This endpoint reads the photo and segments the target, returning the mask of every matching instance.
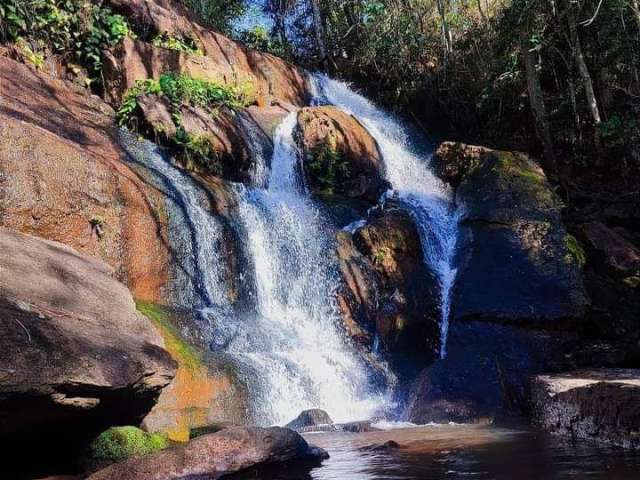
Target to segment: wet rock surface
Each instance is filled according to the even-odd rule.
[[[543,428],[553,433],[573,438],[588,439],[634,449],[640,448],[640,370],[628,369],[599,369],[575,371],[561,374],[539,375],[532,378],[533,419]]]
[[[333,421],[326,411],[319,409],[312,409],[304,411],[297,417],[286,425],[286,428],[289,428],[293,430],[299,431],[303,430],[308,431],[310,428],[333,425]]]
[[[583,316],[589,303],[584,288],[581,270],[584,263],[584,253],[575,239],[567,233],[560,215],[562,203],[550,186],[541,168],[524,154],[444,142],[434,156],[435,169],[441,177],[457,187],[455,193],[456,203],[464,208],[461,224],[461,238],[458,249],[458,272],[452,299],[452,319],[457,320],[486,319],[497,321],[517,321],[530,325]]]
[[[412,368],[412,364],[431,360],[436,357],[439,347],[439,290],[435,275],[425,267],[419,234],[412,218],[404,211],[390,204],[383,209],[372,213],[366,224],[357,229],[352,235],[345,231],[339,233],[338,254],[345,287],[338,298],[347,332],[364,346],[374,338],[378,337],[382,348],[390,353],[401,370],[405,367]]]
[[[106,468],[88,477],[88,480],[112,480],[116,478],[120,480],[171,480],[201,478],[215,479],[254,467],[272,464],[284,464],[308,462],[312,465],[329,457],[324,450],[311,446],[297,433],[289,429],[276,427],[267,428],[247,427],[234,427],[196,438],[185,445],[176,447],[143,457],[129,459]]]
[[[114,271],[104,262],[84,256],[62,244],[0,229],[0,441],[5,452],[16,452],[15,457],[9,454],[7,463],[17,461],[34,448],[46,458],[61,449],[72,452],[76,446],[110,425],[138,423],[152,407],[161,391],[175,376],[175,363],[163,347],[163,341],[151,322],[136,311],[134,301],[126,287],[114,279]]]

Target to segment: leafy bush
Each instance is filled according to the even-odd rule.
[[[199,47],[195,40],[187,36],[172,36],[165,32],[157,36],[152,40],[152,44],[155,46],[172,50],[181,51],[189,54],[203,56],[204,52]]]
[[[117,461],[126,459],[132,456],[143,456],[166,448],[170,445],[168,441],[163,435],[157,434],[151,434],[133,426],[121,426],[117,427],[112,427],[102,433],[94,440],[90,446],[90,454],[93,459],[100,460],[104,460]]]
[[[306,167],[314,184],[313,188],[315,193],[332,195],[331,194],[339,193],[340,184],[350,179],[351,173],[348,162],[343,157],[335,148],[329,140],[316,146],[311,153],[311,158]]]
[[[211,111],[224,106],[231,108],[239,108],[250,104],[253,100],[253,93],[250,84],[234,86],[193,78],[185,74],[167,73],[161,75],[158,80],[149,79],[136,82],[135,86],[126,93],[117,114],[118,123],[122,126],[129,125],[131,121],[137,112],[138,106],[137,100],[142,95],[159,95],[168,99],[175,115],[178,115],[180,106],[188,105],[206,108]]]
[[[0,38],[5,41],[16,41],[23,37],[30,40],[31,45],[39,45],[42,49],[49,48],[55,53],[71,54],[77,62],[86,68],[94,81],[99,79],[102,66],[101,50],[119,43],[130,31],[127,21],[123,16],[113,13],[108,7],[79,0],[3,0],[0,4]]]
[[[287,57],[287,52],[285,46],[280,42],[272,37],[269,32],[264,26],[258,25],[251,29],[241,32],[238,36],[238,40],[240,41],[250,48],[282,57]]]

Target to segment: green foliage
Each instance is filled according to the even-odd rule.
[[[119,427],[112,427],[99,435],[90,445],[90,453],[92,458],[98,460],[120,461],[133,456],[143,456],[166,448],[170,445],[168,441],[163,435],[157,434],[150,434],[134,426],[121,426]]]
[[[581,269],[586,263],[587,259],[584,250],[578,241],[574,236],[567,234],[565,237],[565,247],[567,252],[565,256],[565,263],[576,263]]]
[[[308,170],[309,177],[313,180],[313,186],[315,193],[322,194],[334,194],[339,193],[340,184],[350,179],[351,173],[349,163],[335,148],[328,138],[325,142],[318,145],[312,150],[310,159],[307,163],[305,168]]]
[[[250,48],[282,57],[287,57],[287,52],[285,46],[271,35],[269,31],[262,25],[258,25],[251,29],[243,31],[239,34],[238,39],[240,41]]]
[[[233,23],[246,12],[248,1],[244,0],[179,0],[197,16],[199,21],[205,25],[223,33],[230,34],[233,29]]]
[[[34,52],[31,47],[24,39],[20,37],[16,42],[16,46],[20,52],[23,57],[25,61],[29,63],[39,70],[43,68],[44,64],[44,56],[40,53]]]
[[[87,69],[94,80],[99,80],[102,64],[101,53],[102,49],[115,45],[130,33],[126,19],[100,4],[79,0],[3,0],[0,6],[0,37],[5,41],[16,41],[23,36],[32,43],[51,50],[55,53],[72,55],[76,61]]]
[[[152,40],[152,44],[155,46],[172,50],[181,51],[193,55],[203,56],[204,53],[195,40],[187,36],[173,36],[166,33],[157,36]]]
[[[183,128],[179,127],[175,136],[174,141],[183,151],[183,159],[189,164],[196,164],[204,168],[209,172],[215,175],[221,174],[221,167],[218,161],[218,157],[216,152],[208,137],[203,135],[195,135],[187,133]]]

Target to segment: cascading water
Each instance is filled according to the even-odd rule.
[[[121,142],[133,159],[151,172],[157,187],[163,190],[168,200],[173,227],[170,236],[173,247],[190,280],[180,285],[198,291],[192,295],[182,294],[181,304],[201,308],[207,331],[203,333],[213,347],[231,357],[251,396],[252,422],[263,425],[283,424],[293,419],[304,409],[323,408],[337,422],[369,418],[386,407],[385,395],[376,393],[365,363],[346,342],[338,327],[339,317],[334,295],[339,283],[332,241],[336,232],[306,191],[300,173],[298,155],[293,139],[296,115],[291,113],[280,125],[275,135],[270,174],[265,182],[265,168],[256,169],[251,188],[238,183],[232,186],[237,206],[230,216],[248,264],[242,275],[252,276],[255,286],[255,298],[247,299],[253,308],[238,309],[230,302],[223,262],[224,231],[219,219],[209,211],[205,192],[191,177],[180,170],[151,142],[138,140],[126,131],[121,134]],[[253,154],[259,157],[265,151],[255,144]],[[256,165],[268,165],[264,158],[254,158]]]
[[[233,334],[226,351],[240,358],[256,372],[247,381],[260,398],[254,399],[257,407],[257,418],[266,423],[286,423],[306,408],[324,408],[336,422],[368,418],[383,405],[383,398],[372,393],[364,364],[346,344],[337,326],[338,315],[334,297],[338,282],[330,240],[334,235],[329,224],[306,192],[300,175],[297,149],[292,138],[297,115],[289,114],[276,131],[270,175],[266,189],[237,186],[239,220],[243,224],[246,237],[244,246],[250,257],[257,291],[255,316],[241,320],[232,326]]]
[[[456,244],[459,213],[453,207],[450,190],[429,171],[429,155],[422,155],[414,151],[406,129],[392,116],[377,108],[369,101],[349,88],[347,84],[329,78],[323,75],[315,75],[312,82],[314,86],[314,104],[331,104],[356,117],[367,129],[377,142],[382,154],[386,170],[386,176],[399,200],[404,204],[417,223],[420,232],[423,251],[427,262],[437,275],[441,290],[441,357],[445,358],[450,310],[450,295],[455,279],[454,257]]]

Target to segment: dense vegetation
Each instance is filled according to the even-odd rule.
[[[335,74],[351,79],[389,106],[408,112],[418,120],[430,121],[429,127],[447,122],[447,135],[495,146],[532,151],[545,159],[548,171],[569,170],[574,173],[593,173],[594,168],[631,179],[640,168],[640,125],[637,119],[640,111],[640,13],[637,0],[565,0],[558,2],[547,0],[483,0],[455,2],[450,0],[304,0],[272,0],[265,3],[265,11],[274,18],[273,38],[286,44],[281,50],[290,53],[291,58],[314,67],[327,68]]]
[[[102,66],[102,50],[117,43],[130,33],[129,25],[124,17],[115,13],[100,2],[91,2],[76,0],[1,0],[0,5],[0,41],[5,42],[15,42],[20,54],[29,62],[38,68],[42,68],[45,57],[52,53],[63,56],[72,69],[78,70],[82,68],[87,70],[86,84],[99,83]]]

